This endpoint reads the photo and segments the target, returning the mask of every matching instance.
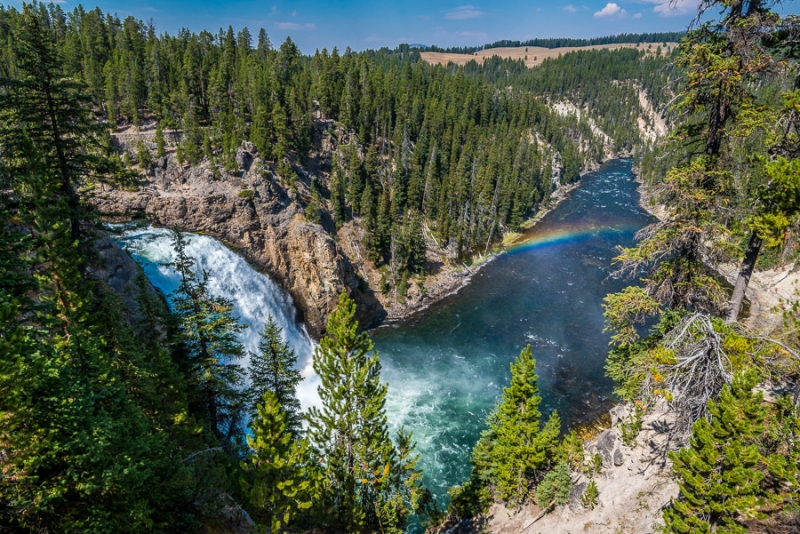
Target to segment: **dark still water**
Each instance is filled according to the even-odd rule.
[[[553,409],[560,413],[565,428],[599,415],[610,407],[612,384],[603,374],[609,338],[603,331],[602,301],[606,294],[620,290],[627,282],[609,277],[616,246],[631,245],[635,232],[653,220],[640,208],[630,160],[613,160],[583,179],[583,184],[527,234],[525,242],[484,267],[458,295],[449,298],[407,322],[378,328],[372,335],[383,366],[382,378],[390,383],[387,410],[392,427],[397,428],[402,425],[413,432],[427,485],[442,502],[448,487],[464,482],[469,474],[469,456],[485,425],[485,417],[510,381],[509,366],[526,344],[531,344],[536,361],[545,418]]]

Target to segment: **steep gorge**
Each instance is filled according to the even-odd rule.
[[[156,225],[209,235],[222,241],[235,249],[254,265],[272,276],[291,293],[309,331],[316,338],[324,333],[327,317],[334,307],[339,293],[344,290],[358,302],[360,324],[370,326],[387,319],[400,319],[425,307],[463,286],[475,272],[468,264],[478,265],[495,246],[488,242],[483,250],[475,250],[473,258],[459,259],[453,241],[443,243],[425,223],[424,228],[426,255],[424,274],[409,284],[405,296],[384,289],[387,271],[369,258],[366,242],[368,235],[360,216],[337,228],[330,204],[331,177],[335,158],[341,158],[344,148],[364,152],[354,133],[323,119],[315,119],[310,157],[303,162],[294,159],[292,169],[298,175],[291,183],[280,175],[276,165],[261,158],[252,142],[243,142],[236,152],[236,170],[227,170],[204,159],[198,165],[180,164],[173,149],[181,139],[180,131],[167,136],[172,148],[148,168],[140,169],[144,177],[138,187],[131,189],[106,186],[94,194],[92,201],[107,220],[118,222],[146,219]],[[559,153],[536,132],[532,132],[527,142],[554,156],[544,159],[542,172],[546,175],[550,190],[534,212],[563,197],[557,192],[570,184],[561,183],[564,170]],[[583,131],[574,138],[577,150],[584,155],[584,168],[596,168],[598,163],[589,156],[588,136],[599,136],[606,148],[606,157],[614,155],[613,141],[597,128]],[[124,151],[133,152],[140,143],[155,151],[152,123],[149,130],[115,135],[116,144]],[[324,198],[319,223],[308,221],[305,210],[312,201],[314,183],[321,186]],[[588,110],[585,117],[574,116],[576,123],[592,121]]]

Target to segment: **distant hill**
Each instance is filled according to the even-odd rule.
[[[584,39],[568,38],[535,38],[524,41],[514,40],[502,40],[480,46],[466,47],[455,47],[443,48],[433,45],[427,48],[430,52],[437,52],[463,54],[469,54],[483,50],[498,48],[539,47],[548,49],[586,47],[600,45],[678,42],[683,36],[685,32],[654,32],[648,33],[630,34],[626,33],[615,35]]]
[[[669,41],[665,42],[622,43],[606,44],[601,44],[586,46],[575,46],[552,48],[529,46],[492,48],[466,53],[460,53],[435,51],[434,46],[420,53],[421,58],[425,61],[432,64],[446,64],[452,62],[461,66],[472,60],[476,60],[479,64],[494,56],[500,57],[504,59],[523,60],[527,67],[533,67],[541,64],[545,59],[554,58],[573,51],[599,49],[615,50],[623,48],[636,48],[646,50],[653,54],[660,48],[662,53],[669,53],[677,46],[677,42]]]

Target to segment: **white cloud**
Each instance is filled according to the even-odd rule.
[[[651,3],[657,4],[652,10],[661,17],[672,17],[685,15],[696,11],[699,4],[699,0],[647,0]]]
[[[622,17],[626,15],[626,11],[620,7],[617,3],[613,2],[609,2],[600,10],[594,13],[594,17],[598,18],[611,17]]]
[[[481,11],[478,7],[470,5],[463,5],[465,6],[460,6],[449,11],[445,14],[445,18],[451,20],[463,20],[477,18],[485,15],[485,12]]]
[[[276,22],[275,25],[277,28],[285,30],[293,30],[297,31],[304,30],[316,30],[316,25],[312,23],[301,24],[292,22]]]
[[[565,6],[564,5],[563,10],[570,13],[574,13],[578,11],[578,10],[574,5],[570,4],[569,4]]]
[[[633,19],[640,19],[642,17],[642,13],[640,11],[632,16]]]

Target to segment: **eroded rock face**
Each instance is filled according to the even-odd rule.
[[[130,255],[111,239],[107,237],[100,237],[95,241],[96,261],[88,267],[89,274],[107,285],[110,290],[119,297],[123,304],[122,309],[123,317],[130,326],[136,328],[141,318],[139,298],[142,290],[149,292],[152,298],[161,298],[156,289],[144,278],[140,284],[138,279],[143,273],[141,267]]]
[[[358,304],[360,323],[366,326],[379,321],[386,313],[370,291],[360,289],[358,278],[349,259],[329,234],[319,225],[307,222],[303,214],[302,200],[311,196],[303,180],[296,181],[297,193],[285,187],[272,167],[246,149],[246,145],[235,156],[241,170],[232,173],[216,171],[206,162],[197,166],[181,166],[171,154],[158,160],[147,177],[147,184],[134,193],[117,189],[99,192],[93,200],[103,214],[117,220],[125,220],[144,215],[155,224],[213,236],[232,246],[256,266],[264,270],[290,291],[309,331],[317,338],[324,333],[327,317],[335,307],[339,293],[344,289]]]

